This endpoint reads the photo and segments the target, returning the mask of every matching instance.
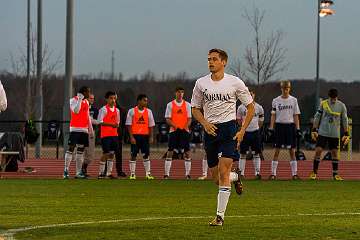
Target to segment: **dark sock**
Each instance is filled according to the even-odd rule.
[[[87,170],[88,164],[84,163],[83,162],[82,169],[83,173],[86,174],[87,172]]]
[[[314,158],[313,165],[313,171],[316,175],[317,174],[319,166],[320,160],[321,159],[317,158],[315,160]]]
[[[338,160],[337,159],[333,159],[332,164],[333,172],[333,176],[337,175],[338,173]]]

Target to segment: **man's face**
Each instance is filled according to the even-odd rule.
[[[183,99],[184,94],[184,90],[178,90],[178,92],[177,90],[175,94],[176,100],[180,100],[179,101]]]
[[[107,104],[112,107],[115,105],[116,101],[116,95],[110,95],[107,99]]]
[[[219,55],[219,53],[213,52],[208,55],[208,67],[210,72],[213,73],[220,72],[218,71],[224,70],[224,69],[226,65],[226,61],[221,59]]]
[[[91,106],[92,104],[93,106],[94,102],[95,99],[93,94],[90,94],[88,99]]]
[[[251,91],[250,93],[253,99],[254,101],[255,99],[255,92],[253,92]]]
[[[139,103],[139,106],[143,107],[147,107],[148,103],[148,98],[144,98],[140,100],[139,99],[138,105]]]
[[[286,96],[290,94],[291,87],[281,87],[281,89],[282,95]]]
[[[337,97],[333,98],[330,98],[330,102],[331,104],[335,104],[337,100]]]
[[[91,91],[90,92],[90,88],[86,88],[88,89],[83,93],[85,94],[83,94],[85,99],[88,99],[90,95]]]

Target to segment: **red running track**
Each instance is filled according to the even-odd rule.
[[[63,159],[29,159],[22,163],[19,164],[19,172],[9,172],[1,173],[0,171],[1,178],[62,178],[64,163]],[[339,164],[339,174],[346,180],[360,180],[360,161],[341,161]],[[180,160],[174,160],[172,164],[171,175],[170,177],[174,179],[184,179],[184,161]],[[290,165],[288,161],[279,161],[277,174],[279,179],[290,179],[291,177]],[[298,161],[298,174],[300,178],[307,179],[312,169],[312,161]],[[332,179],[331,161],[322,161],[320,164],[319,173],[318,175],[320,179]],[[152,173],[157,179],[162,179],[164,174],[164,160],[152,160],[151,163]],[[202,175],[202,168],[200,160],[193,160],[191,174],[192,178],[195,179]],[[271,173],[271,161],[261,161],[261,174],[266,180]],[[98,160],[96,160],[89,165],[88,172],[92,177],[96,178],[98,174]],[[252,179],[254,173],[252,161],[247,161],[245,175],[246,179]],[[136,173],[137,177],[144,177],[144,168],[141,160],[137,162]],[[29,173],[20,172],[26,167],[33,167],[37,172]],[[129,169],[128,160],[123,160],[123,169],[128,175]],[[74,177],[75,162],[73,161],[70,167],[70,175]],[[115,166],[113,172],[116,176]]]

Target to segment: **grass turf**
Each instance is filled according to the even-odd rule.
[[[360,199],[359,182],[309,181],[245,181],[245,194],[240,197],[233,191],[229,203],[223,227],[208,227],[207,222],[214,216],[216,208],[217,187],[210,181],[171,181],[88,180],[0,180],[0,231],[30,226],[90,221],[96,222],[89,224],[37,229],[16,233],[16,239],[129,239],[297,239],[360,239],[360,215],[300,215],[307,214],[360,213]],[[152,217],[160,219],[129,220],[116,222],[96,223],[99,221],[147,218]]]

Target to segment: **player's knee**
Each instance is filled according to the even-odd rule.
[[[77,147],[77,152],[80,153],[84,153],[85,149],[85,146],[80,144],[78,144]]]
[[[68,151],[72,153],[73,153],[75,149],[75,145],[69,145]]]

